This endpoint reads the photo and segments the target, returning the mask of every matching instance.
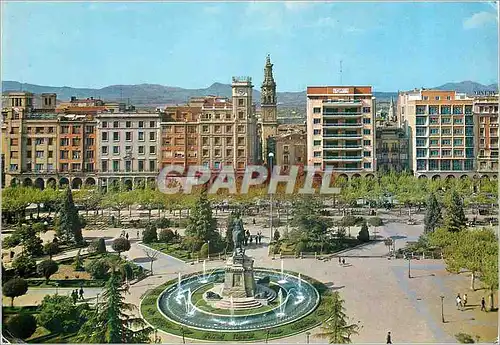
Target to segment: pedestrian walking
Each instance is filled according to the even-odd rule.
[[[462,303],[461,299],[460,294],[457,294],[456,299],[456,303],[457,309],[460,309],[462,307]]]
[[[77,290],[72,290],[71,295],[72,299],[74,304],[76,304],[76,303],[78,299],[78,295]]]
[[[80,299],[83,300],[84,300],[84,291],[82,286],[79,291]]]
[[[129,235],[127,231],[125,238],[126,236],[127,241],[129,239]]]
[[[343,264],[342,263],[342,259],[339,255],[338,262],[339,260],[339,265]]]
[[[342,261],[342,265],[345,265],[345,259],[343,257]]]
[[[259,244],[263,243],[261,242],[262,238],[262,233],[259,233]]]
[[[387,334],[386,340],[386,344],[392,344],[392,340],[391,333],[390,330]]]
[[[485,311],[486,313],[486,306],[484,297],[482,297],[481,302],[481,311]]]
[[[465,308],[467,303],[467,298],[468,300],[467,294],[464,294],[462,300],[463,307]]]
[[[137,230],[137,235],[136,236],[138,240],[139,238],[139,230]]]
[[[253,223],[254,226],[256,223],[256,221],[254,217],[252,221]]]
[[[252,244],[253,240],[253,236],[251,235],[250,234],[249,239],[250,244]]]

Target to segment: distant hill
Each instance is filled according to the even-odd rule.
[[[18,91],[20,90],[29,91],[37,94],[45,92],[57,93],[59,100],[68,100],[73,96],[80,98],[92,97],[110,101],[121,101],[140,106],[163,106],[167,104],[179,104],[186,103],[190,97],[197,96],[215,95],[227,97],[231,96],[231,84],[215,83],[206,88],[198,89],[191,89],[153,84],[123,85],[113,85],[98,89],[86,88],[74,88],[66,86],[61,87],[49,86],[45,86],[23,83],[22,84],[16,81],[2,81],[2,91]],[[497,89],[497,85],[484,85],[470,81],[465,81],[457,83],[448,83],[434,88],[442,90],[455,90],[472,94],[476,91],[488,91]],[[297,108],[295,107],[303,108],[305,113],[306,99],[306,91],[298,92],[278,92],[278,106],[284,108],[290,107]],[[374,96],[379,100],[387,100],[397,97],[397,92],[374,92]],[[258,104],[260,101],[260,92],[254,88],[253,93],[253,98]]]

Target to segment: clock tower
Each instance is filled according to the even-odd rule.
[[[276,90],[276,84],[273,77],[273,65],[270,60],[270,56],[267,54],[264,72],[264,80],[261,87],[261,136],[262,158],[266,163],[268,159],[268,139],[273,136],[277,135],[277,113]]]

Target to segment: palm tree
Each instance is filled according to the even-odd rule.
[[[317,337],[324,338],[328,338],[329,343],[344,344],[352,343],[351,342],[350,336],[357,334],[360,328],[359,324],[350,324],[343,305],[344,301],[340,296],[340,295],[337,291],[333,293],[332,300],[329,307],[330,318],[321,326],[322,332],[316,335]]]

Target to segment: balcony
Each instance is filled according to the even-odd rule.
[[[323,149],[328,150],[340,150],[338,149],[347,150],[360,150],[362,149],[362,145],[360,144],[358,145],[325,145],[324,144]]]
[[[361,156],[324,156],[324,161],[361,161],[363,157]]]
[[[323,117],[326,118],[342,118],[349,117],[353,118],[354,117],[362,117],[364,113],[360,112],[323,112]]]
[[[322,125],[325,127],[331,127],[340,128],[344,127],[351,128],[362,128],[364,124],[360,123],[347,123],[343,122],[337,123],[330,123],[326,122]]]
[[[363,136],[363,134],[362,133],[350,134],[341,134],[327,133],[323,133],[323,137],[326,138],[357,138],[361,139]]]
[[[362,167],[361,166],[353,168],[351,167],[337,167],[329,165],[325,165],[325,168],[330,168],[334,171],[341,172],[346,171],[344,172],[361,171],[362,169]]]

